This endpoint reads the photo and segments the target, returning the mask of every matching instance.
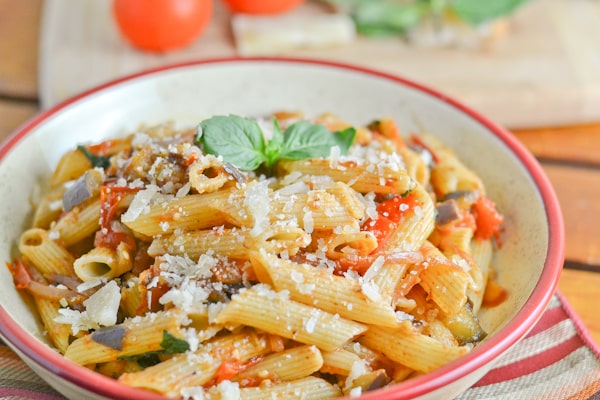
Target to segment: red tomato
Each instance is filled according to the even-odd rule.
[[[305,0],[224,0],[232,12],[238,13],[255,14],[279,14],[290,10],[301,4]]]
[[[180,48],[190,44],[203,33],[212,16],[213,8],[212,0],[113,0],[113,12],[121,34],[134,46],[144,50],[159,52]]]

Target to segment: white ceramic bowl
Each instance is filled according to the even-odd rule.
[[[564,240],[562,220],[557,199],[539,164],[507,131],[463,105],[433,90],[401,78],[360,68],[319,61],[259,58],[210,60],[158,69],[119,80],[87,92],[41,114],[20,128],[0,148],[0,190],[4,195],[0,209],[0,259],[7,262],[14,254],[16,243],[31,214],[28,200],[36,183],[48,176],[62,153],[79,143],[98,141],[132,129],[141,123],[156,123],[170,119],[187,123],[194,123],[213,114],[230,113],[253,116],[266,115],[277,110],[303,110],[308,117],[330,111],[355,124],[364,124],[379,116],[394,116],[403,132],[430,131],[454,148],[461,158],[483,178],[489,193],[506,217],[506,229],[501,250],[495,256],[499,282],[511,292],[509,299],[498,307],[484,311],[480,317],[483,325],[491,334],[468,355],[438,370],[382,390],[366,393],[364,399],[451,398],[473,384],[488,371],[496,360],[527,333],[543,313],[556,287],[563,260]],[[127,387],[68,361],[48,346],[40,324],[32,312],[29,303],[16,291],[7,268],[0,268],[0,335],[40,376],[69,398],[153,399],[161,397],[144,391]]]

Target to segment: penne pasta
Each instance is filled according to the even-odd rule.
[[[413,188],[414,182],[407,173],[405,169],[398,168],[392,164],[386,164],[382,162],[377,164],[367,163],[358,163],[355,161],[341,161],[334,163],[329,160],[312,159],[308,161],[283,161],[279,163],[279,168],[286,172],[298,171],[305,175],[312,175],[316,176],[325,175],[331,177],[332,180],[348,184],[353,189],[361,193],[367,193],[372,192],[385,194],[392,193],[405,193]]]
[[[321,309],[333,314],[357,321],[385,326],[398,326],[398,320],[390,304],[369,298],[370,292],[357,281],[353,282],[345,278],[333,275],[326,270],[315,268],[306,264],[300,264],[278,258],[263,252],[256,252],[251,255],[254,269],[260,279],[273,285],[277,291],[288,291],[291,299],[309,305],[316,305]]]
[[[73,268],[74,258],[66,249],[50,238],[50,234],[45,230],[37,228],[33,228],[26,231],[21,235],[19,243],[19,250],[23,256],[29,259],[41,273],[45,275],[54,274],[61,274],[67,276],[73,276]]]
[[[361,337],[360,342],[366,346],[384,354],[384,355],[392,360],[415,370],[422,372],[428,372],[440,367],[468,353],[468,347],[449,346],[431,337],[418,333],[405,323],[403,327],[392,330],[386,330],[380,327],[372,327]],[[423,353],[422,349],[428,349]]]
[[[234,381],[245,382],[253,382],[267,378],[273,381],[291,381],[306,377],[319,370],[323,365],[323,358],[319,349],[315,346],[304,345],[268,355],[258,363],[253,365],[235,377]]]
[[[223,324],[234,324],[251,326],[266,332],[307,344],[313,344],[324,350],[335,350],[366,330],[365,325],[341,318],[337,315],[326,312],[318,308],[311,307],[289,299],[284,293],[277,293],[265,285],[256,285],[241,292],[217,315],[215,322]]]
[[[79,146],[61,157],[33,214],[32,224],[21,234],[18,256],[7,264],[17,288],[31,295],[50,342],[66,359],[131,386],[172,398],[315,399],[355,396],[432,371],[466,354],[487,335],[476,318],[483,301],[503,218],[485,193],[482,180],[438,140],[426,134],[404,138],[394,118],[384,117],[357,128],[330,113],[311,121],[300,112],[276,112],[271,135],[265,135],[263,122],[230,114],[202,120],[196,128],[180,129],[173,123],[140,127],[127,136]],[[496,300],[507,294],[495,285]]]
[[[330,384],[323,379],[314,377],[308,377],[294,381],[281,383],[273,385],[267,388],[258,387],[254,388],[244,388],[240,389],[240,397],[247,400],[274,399],[292,399],[307,400],[328,399],[338,397],[342,394],[338,387]]]

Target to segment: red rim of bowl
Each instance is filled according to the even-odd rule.
[[[518,158],[530,175],[537,187],[544,204],[549,227],[548,250],[542,274],[535,288],[522,308],[508,324],[487,341],[478,346],[470,353],[456,361],[425,375],[402,382],[385,389],[363,394],[362,399],[384,398],[409,399],[426,394],[457,381],[491,362],[526,335],[543,314],[556,289],[564,258],[564,225],[558,201],[550,182],[537,161],[514,136],[497,124],[461,103],[433,89],[398,76],[359,66],[315,59],[262,57],[242,58],[233,57],[201,60],[155,68],[114,80],[73,97],[48,110],[41,113],[20,127],[0,146],[0,161],[22,139],[45,121],[62,110],[93,94],[139,78],[147,77],[166,71],[210,64],[243,63],[303,64],[352,71],[385,79],[397,84],[415,89],[449,105],[477,122],[502,141]],[[164,397],[139,389],[131,388],[71,362],[36,339],[14,322],[4,308],[0,306],[0,335],[33,363],[68,382],[97,394],[111,398],[144,399],[164,399]]]

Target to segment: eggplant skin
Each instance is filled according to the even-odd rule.
[[[466,303],[465,305],[458,314],[450,316],[443,316],[442,321],[451,332],[460,345],[463,345],[471,343],[477,343],[484,339],[487,335],[487,334],[481,326],[478,319],[474,314],[469,303]]]

